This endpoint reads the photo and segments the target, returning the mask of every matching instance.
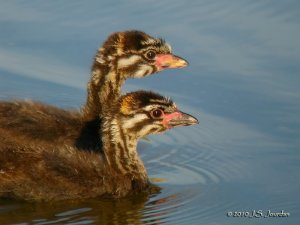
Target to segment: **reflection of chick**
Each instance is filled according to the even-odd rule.
[[[136,91],[123,96],[110,107],[103,115],[102,127],[98,133],[102,141],[102,146],[92,151],[80,150],[67,143],[72,143],[81,130],[84,123],[77,120],[77,115],[44,105],[31,103],[1,103],[0,115],[13,112],[11,104],[19,108],[18,113],[24,111],[24,115],[18,114],[16,119],[20,135],[16,135],[10,129],[0,128],[0,196],[31,200],[53,200],[77,198],[89,198],[104,195],[119,197],[132,193],[151,190],[145,168],[137,153],[136,147],[139,138],[149,134],[158,133],[177,126],[192,125],[198,123],[197,119],[178,110],[172,101],[152,92]],[[48,125],[51,129],[56,129],[56,134],[61,132],[62,138],[51,142],[51,133],[47,132]],[[30,137],[21,135],[23,129],[30,129],[32,133]],[[35,121],[42,121],[45,128],[41,130],[41,124]],[[12,111],[8,112],[4,109],[6,105]],[[50,114],[52,119],[47,120]],[[47,111],[46,116],[42,111]],[[52,124],[47,124],[48,120]]]

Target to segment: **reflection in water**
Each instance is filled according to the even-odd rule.
[[[178,216],[176,212],[182,213],[184,211],[179,211],[181,206],[188,203],[192,198],[191,193],[183,196],[181,196],[174,194],[164,197],[156,195],[150,196],[140,195],[133,197],[124,198],[116,200],[108,199],[95,199],[76,201],[77,200],[45,203],[28,203],[13,201],[0,200],[0,205],[3,205],[0,209],[0,224],[27,224],[27,223],[39,225],[50,224],[113,224],[117,225],[132,224],[161,224],[172,221],[174,219],[169,215]],[[180,216],[181,221],[184,217]]]
[[[1,201],[1,205],[5,204],[6,211],[4,216],[0,209],[0,224],[24,223],[25,224],[29,223],[42,225],[43,224],[112,224],[116,225],[129,224],[140,224],[143,216],[142,212],[148,198],[147,196],[138,196],[134,198],[127,198],[116,200],[107,199],[101,200],[94,199],[82,201],[62,201],[54,203],[33,203],[35,204],[17,202],[13,203],[9,202],[5,203]],[[160,221],[152,218],[151,224],[155,224]],[[154,202],[153,202],[153,204],[159,204]]]

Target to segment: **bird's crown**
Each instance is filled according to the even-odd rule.
[[[153,108],[161,108],[165,110],[172,109],[176,109],[176,106],[174,102],[169,98],[167,98],[156,93],[148,91],[136,91],[127,94],[121,97],[119,102],[120,106],[120,112],[125,115],[128,115],[136,112],[143,109],[144,110],[149,111]]]
[[[135,52],[146,51],[150,49],[153,49],[161,53],[171,53],[171,46],[164,41],[163,39],[159,38],[155,38],[150,36],[142,31],[133,30],[131,31],[116,32],[110,35],[103,45],[103,50],[102,54],[107,55],[118,55],[122,54],[126,52],[130,52],[134,51]]]

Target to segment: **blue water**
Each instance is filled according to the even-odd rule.
[[[197,117],[201,121],[199,126],[176,129],[163,135],[151,136],[149,141],[142,141],[139,145],[139,151],[151,178],[163,188],[160,194],[148,198],[142,197],[114,201],[94,200],[45,204],[22,203],[10,200],[0,200],[0,224],[204,224],[208,225],[229,224],[299,224],[300,218],[300,73],[300,4],[297,0],[275,1],[242,0],[220,1],[213,0],[185,1],[172,0],[160,1],[76,1],[1,1],[0,14],[0,99],[22,98],[39,100],[66,108],[78,108],[84,103],[91,62],[97,49],[110,33],[121,30],[136,29],[164,38],[172,45],[174,53],[188,59],[190,67],[178,70],[167,70],[157,75],[142,79],[128,80],[123,91],[142,89],[152,90],[171,97],[181,109]],[[270,217],[246,218],[255,211],[267,215],[268,211],[290,213],[287,217]],[[233,212],[237,217],[228,217],[227,212]]]

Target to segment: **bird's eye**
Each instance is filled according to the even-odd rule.
[[[146,57],[149,59],[154,59],[154,58],[156,55],[156,53],[152,50],[150,50],[146,52]]]
[[[162,110],[158,109],[154,109],[156,110],[151,111],[151,116],[154,118],[160,118],[161,117],[163,113]]]

